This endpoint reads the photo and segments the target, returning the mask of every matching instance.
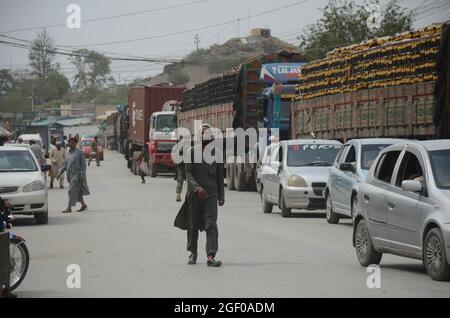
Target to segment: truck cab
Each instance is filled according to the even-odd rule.
[[[151,177],[156,177],[159,172],[165,172],[174,171],[175,165],[171,157],[171,152],[176,142],[175,130],[177,127],[175,111],[163,111],[153,113],[150,118],[149,141],[148,143],[150,156],[149,161]]]

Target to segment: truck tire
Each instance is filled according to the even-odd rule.
[[[135,176],[136,175],[138,174],[137,170],[138,168],[137,161],[134,159],[132,159],[132,172]]]
[[[227,186],[229,190],[235,190],[234,179],[234,169],[233,164],[227,164],[226,166],[226,170]]]
[[[234,170],[233,168],[234,174],[234,181],[236,191],[245,191],[246,189],[246,183],[245,172],[243,171],[244,165],[240,163],[236,163],[235,165],[234,163]]]

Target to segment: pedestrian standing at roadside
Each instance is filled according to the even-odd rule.
[[[86,177],[86,166],[85,157],[82,151],[76,147],[76,138],[70,138],[68,142],[69,148],[68,156],[59,171],[58,176],[59,178],[65,172],[66,172],[69,188],[68,192],[69,198],[67,209],[62,212],[64,213],[68,213],[72,212],[71,208],[79,202],[81,203],[81,208],[76,211],[80,212],[88,209],[83,197],[90,194]]]
[[[91,153],[89,157],[88,165],[89,167],[91,162],[95,157],[96,163],[96,164],[99,168],[100,164],[99,157],[100,157],[98,151],[98,138],[99,137],[95,136],[91,146]]]
[[[149,149],[148,144],[145,144],[144,147],[143,151],[141,153],[138,158],[139,168],[139,174],[141,178],[141,183],[143,184],[147,183],[145,181],[145,175],[146,177],[149,173]]]
[[[58,176],[58,172],[64,163],[66,158],[66,150],[62,148],[62,143],[63,142],[60,141],[56,142],[56,147],[55,147],[50,151],[49,158],[51,162],[51,168],[50,175],[51,179],[50,184],[50,188],[53,188],[54,180]],[[64,174],[61,174],[59,177],[60,189],[64,188]]]
[[[175,226],[179,228],[187,231],[187,250],[190,252],[188,264],[191,265],[196,264],[198,253],[197,245],[198,241],[199,231],[206,231],[206,241],[207,267],[220,267],[223,263],[214,259],[218,250],[218,229],[217,224],[218,206],[224,206],[224,184],[223,163],[207,163],[203,157],[201,163],[193,162],[194,154],[197,150],[202,152],[212,140],[205,140],[205,133],[211,126],[203,124],[202,129],[202,145],[197,145],[190,149],[191,162],[186,164],[186,176],[188,187],[186,199],[175,220]],[[218,151],[217,149],[212,151]]]

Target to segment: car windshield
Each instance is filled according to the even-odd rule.
[[[389,146],[389,144],[375,144],[371,145],[363,145],[362,147],[361,160],[361,169],[365,170],[369,170],[372,164],[380,152],[385,148]]]
[[[28,151],[5,151],[0,150],[0,172],[20,172],[37,171],[38,169],[32,156]]]
[[[176,129],[176,125],[173,115],[159,115],[157,118],[156,131],[170,132]]]
[[[449,166],[450,158],[450,149],[443,150],[431,151],[430,150],[429,154],[431,161],[432,168],[436,184],[438,188],[443,189],[450,189],[450,164]]]
[[[294,145],[289,145],[288,149],[287,160],[287,165],[291,167],[314,166],[332,166],[336,156],[338,152],[342,146],[334,144],[307,144],[305,145],[298,144]]]
[[[81,140],[81,145],[84,146],[90,146],[94,143],[93,142],[92,140],[83,140],[82,142]]]

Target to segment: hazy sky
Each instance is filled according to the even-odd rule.
[[[298,44],[296,38],[297,32],[320,17],[320,8],[324,7],[328,0],[226,0],[100,0],[0,0],[0,33],[17,38],[31,40],[35,37],[40,27],[45,26],[58,45],[77,46],[95,45],[88,49],[108,52],[120,55],[133,55],[143,57],[180,58],[195,49],[194,36],[198,33],[200,41],[199,47],[206,48],[215,43],[222,43],[235,36],[245,36],[251,28],[259,27],[270,28],[273,34],[290,43]],[[416,28],[438,21],[450,18],[450,7],[446,6],[447,10],[432,9],[437,5],[450,0],[399,0],[399,4],[410,9],[418,8],[419,19],[416,23]],[[121,62],[113,62],[113,75],[122,81],[152,75],[161,71],[162,65],[139,62]],[[10,47],[0,44],[0,68],[25,69],[28,63],[27,50],[19,48]],[[68,15],[66,11],[69,4],[78,4],[81,9],[81,29],[70,29],[65,26]],[[74,68],[67,57],[58,57],[63,73],[71,79],[75,73]],[[109,19],[87,22],[89,20],[133,13],[142,11],[148,12]],[[166,35],[209,26],[222,23],[216,27],[174,35]],[[149,37],[156,38],[115,44],[97,44],[130,40]],[[276,11],[272,10],[296,3],[298,4]],[[9,31],[33,28],[37,29],[14,32]],[[258,17],[247,18],[260,13]],[[382,5],[389,1],[381,0]]]

